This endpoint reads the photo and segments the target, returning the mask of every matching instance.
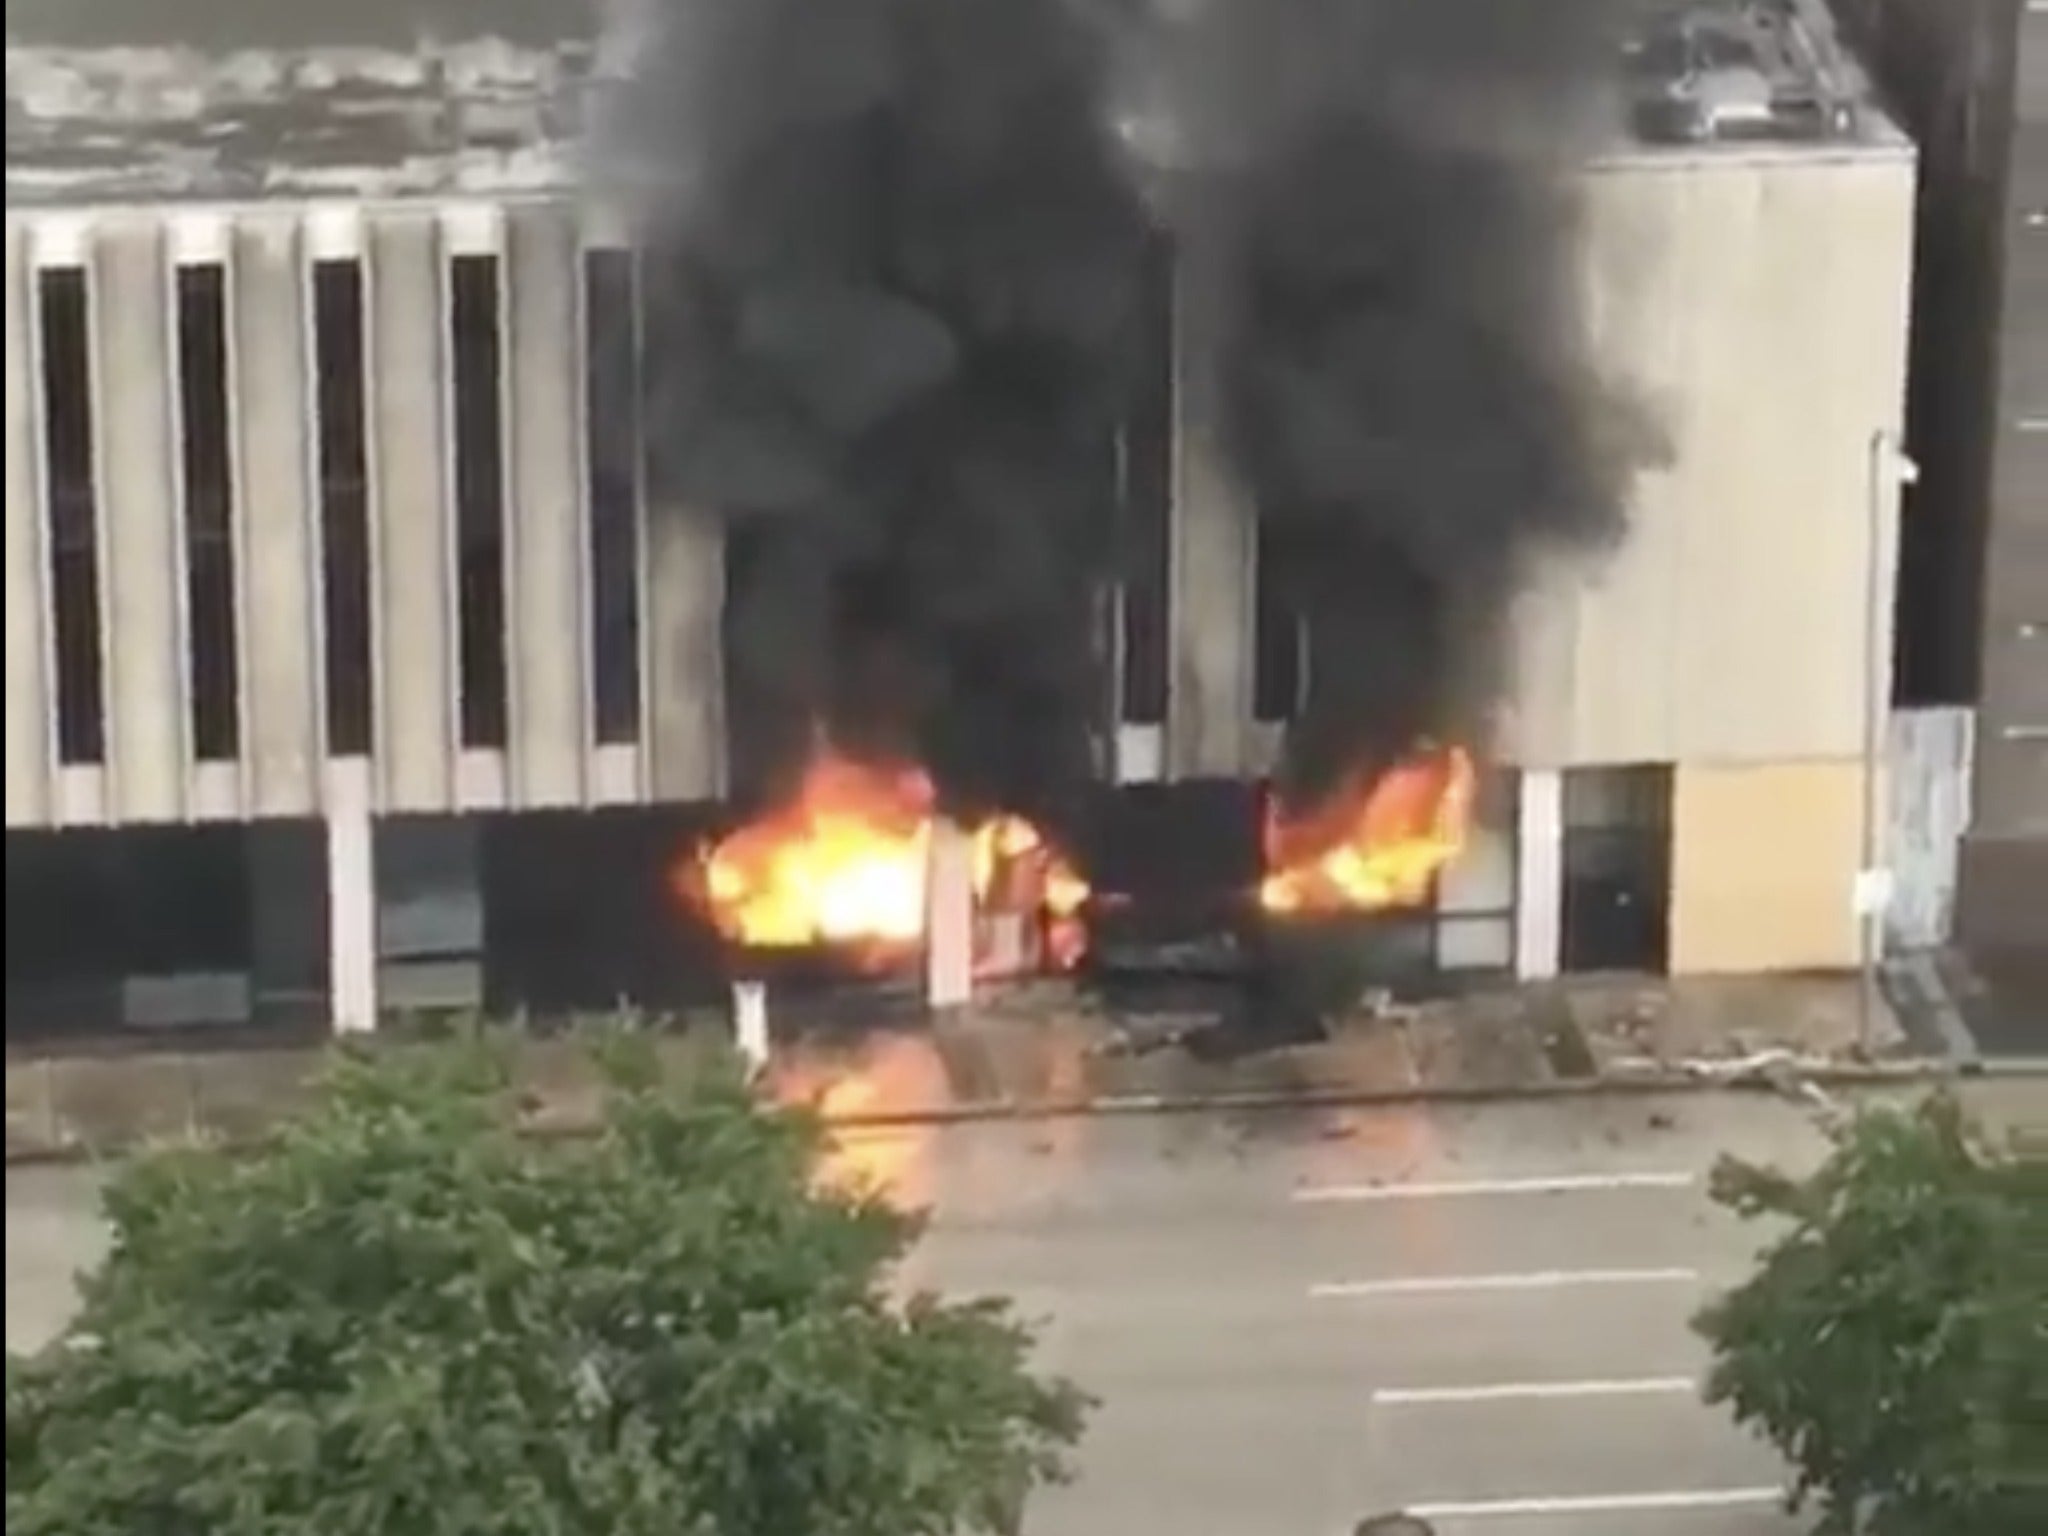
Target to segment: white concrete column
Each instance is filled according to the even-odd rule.
[[[928,1005],[936,1009],[962,1006],[972,1001],[974,962],[973,838],[960,825],[943,818],[935,822],[928,855],[926,937]]]
[[[329,970],[332,1026],[338,1034],[367,1032],[375,1029],[378,1013],[378,968],[375,876],[371,786],[366,763],[346,762],[331,765],[328,771],[326,816]]]
[[[757,1071],[766,1066],[770,1052],[770,1041],[765,984],[757,980],[734,982],[732,994],[735,1047],[750,1069]]]
[[[1518,776],[1515,968],[1520,980],[1537,980],[1558,975],[1562,957],[1563,831],[1563,776],[1558,769],[1522,769]]]

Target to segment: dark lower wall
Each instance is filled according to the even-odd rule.
[[[116,1034],[143,1026],[324,1029],[327,1016],[327,892],[323,829],[314,821],[7,833],[6,1026],[10,1043]],[[481,1003],[494,1015],[560,1016],[630,1005],[650,1010],[683,1009],[719,999],[724,975],[719,946],[674,891],[674,869],[714,821],[711,809],[687,805],[467,818],[396,818],[379,824],[379,935],[388,1007],[420,1006],[419,976],[443,977],[438,1006],[474,1007],[476,969],[482,972]],[[448,997],[445,975],[470,978]]]
[[[676,892],[673,876],[690,847],[715,827],[715,810],[699,806],[659,806],[525,814],[487,819],[480,844],[484,921],[484,1000],[487,1011],[502,1015],[522,1012],[543,1016],[606,1010],[624,1004],[655,1011],[705,1005],[721,997],[723,972],[716,937],[696,918]]]
[[[1968,949],[1994,955],[2010,951],[2034,951],[2048,956],[2048,836],[1998,838],[1974,834],[1964,840],[1961,852],[1957,913],[1957,936]]]
[[[324,857],[318,823],[280,820],[272,823],[8,832],[6,844],[6,1025],[9,1041],[101,1033],[152,1020],[178,1025],[314,1019],[324,1010],[326,937]],[[159,985],[154,1001],[129,995],[137,982]],[[226,986],[176,986],[193,978],[227,979]]]
[[[216,826],[8,833],[6,843],[6,950],[9,987],[75,981],[111,970],[139,975],[242,968],[248,963],[248,901],[244,827],[228,823]]]

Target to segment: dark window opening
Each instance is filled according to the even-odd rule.
[[[239,752],[238,677],[230,437],[227,374],[227,320],[225,270],[218,264],[180,266],[177,270],[177,331],[186,560],[190,728],[195,756],[200,760],[233,760]]]
[[[484,1008],[493,1016],[524,1015],[538,1022],[629,1006],[666,1012],[715,1005],[726,989],[727,964],[722,943],[709,924],[678,913],[673,894],[673,849],[698,843],[722,824],[717,808],[702,802],[473,817],[480,836],[479,882],[487,918],[482,930]]]
[[[1291,721],[1301,712],[1307,684],[1307,634],[1302,614],[1289,593],[1285,542],[1262,517],[1255,533],[1253,696],[1253,718],[1263,722]]]
[[[498,258],[470,254],[451,261],[451,330],[457,535],[461,741],[465,747],[504,747],[508,732],[503,503],[505,488]]]
[[[1610,971],[1660,972],[1667,966],[1673,776],[1668,766],[1567,769],[1563,784],[1562,968],[1567,972]]]
[[[325,703],[328,752],[344,756],[364,755],[372,750],[373,679],[366,429],[363,275],[359,262],[350,259],[317,261],[313,270],[315,390],[318,425],[317,455],[321,517]]]
[[[586,320],[585,394],[590,555],[592,680],[595,739],[599,744],[632,743],[639,738],[639,528],[641,427],[635,258],[629,251],[597,249],[584,253]]]
[[[1122,493],[1125,525],[1120,688],[1122,719],[1134,724],[1158,724],[1165,719],[1168,685],[1171,468],[1173,447],[1174,295],[1170,246],[1156,238],[1148,249],[1142,296],[1143,322],[1139,345],[1145,368],[1124,437]]]
[[[104,759],[104,660],[101,631],[96,488],[91,393],[89,298],[85,271],[79,268],[42,270],[38,277],[48,553],[53,604],[58,755],[63,764],[98,764]]]

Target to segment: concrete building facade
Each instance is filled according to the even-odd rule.
[[[150,63],[71,43],[31,46],[11,34],[7,242],[6,765],[10,927],[35,898],[15,869],[55,869],[61,840],[133,829],[249,825],[247,898],[343,1024],[372,1022],[397,929],[387,831],[472,840],[465,818],[505,845],[566,847],[611,811],[714,803],[725,788],[718,537],[646,506],[634,423],[633,262],[619,226],[572,195],[576,97],[593,63],[585,40],[404,43],[349,57],[283,40],[266,65],[204,50]],[[1642,483],[1625,540],[1606,554],[1549,568],[1514,617],[1516,674],[1488,752],[1500,768],[1500,812],[1439,893],[1439,958],[1530,977],[1626,960],[1581,937],[1587,905],[1641,900],[1642,875],[1612,873],[1601,850],[1651,845],[1655,943],[1632,951],[1680,972],[1845,968],[1868,956],[1858,873],[1882,861],[1872,831],[1890,666],[1898,491],[1893,443],[1902,429],[1915,177],[1912,147],[1871,107],[1852,133],[1813,144],[1622,145],[1586,167],[1583,271],[1600,352],[1655,405],[1674,450]],[[1163,548],[1164,708],[1121,707],[1112,774],[1120,780],[1258,775],[1270,764],[1278,722],[1257,718],[1254,524],[1207,453],[1188,335],[1179,335]],[[342,169],[294,147],[364,129],[360,92],[384,93],[375,130]],[[151,93],[204,105],[174,133],[133,105]],[[335,80],[360,93],[344,130]],[[288,130],[259,124],[290,93]],[[308,920],[276,917],[290,891]]]

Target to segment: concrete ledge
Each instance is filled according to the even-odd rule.
[[[1710,1062],[1611,1061],[1598,1072],[1572,1076],[1550,1072],[1533,1044],[1445,1052],[1444,1042],[1399,1021],[1355,1028],[1329,1040],[1224,1060],[1201,1060],[1180,1044],[1132,1048],[1070,1024],[1026,1032],[984,1019],[953,1027],[869,1031],[852,1040],[792,1042],[779,1051],[762,1078],[764,1094],[780,1102],[809,1104],[829,1125],[850,1128],[1107,1115],[1122,1116],[1704,1091],[1798,1091],[1895,1085],[1954,1076],[1947,1063],[1923,1059],[1855,1063],[1776,1050]],[[8,1163],[86,1160],[165,1143],[256,1144],[307,1102],[325,1055],[315,1048],[274,1051],[151,1053],[89,1059],[10,1061]],[[519,1045],[516,1075],[528,1127],[538,1136],[576,1136],[597,1127],[600,1090],[576,1041],[536,1038]],[[714,1033],[700,1030],[661,1037],[660,1050],[685,1068],[721,1046]]]
[[[1645,1073],[1631,1076],[1401,1087],[1335,1083],[1181,1093],[1112,1093],[1085,1099],[1061,1097],[884,1103],[845,1109],[819,1104],[822,1119],[831,1127],[849,1130],[998,1121],[1043,1121],[1094,1116],[1122,1117],[1225,1112],[1386,1106],[1437,1102],[1467,1104],[1537,1099],[1643,1097],[1692,1092],[1783,1093],[1785,1084],[1760,1076],[1723,1081],[1681,1072]],[[228,1146],[255,1146],[286,1116],[281,1112],[263,1121],[201,1123],[183,1134],[123,1133],[124,1127],[101,1123],[92,1136],[37,1142],[9,1137],[8,1166],[89,1161],[144,1147],[193,1140]],[[1893,1087],[1957,1080],[1960,1075],[1941,1062],[1915,1061],[1857,1067],[1818,1062],[1794,1067],[1794,1081],[1825,1091]],[[599,1123],[595,1086],[583,1094],[541,1097],[533,1103],[525,1125],[537,1138],[572,1137],[592,1133]],[[1998,1075],[2048,1077],[2048,1060]]]
[[[1324,1038],[1291,1044],[1227,1033],[1206,1017],[1110,1016],[1072,987],[1047,982],[1016,987],[947,1014],[913,1022],[811,1028],[786,1014],[775,1021],[777,1045],[761,1080],[766,1097],[811,1106],[828,1124],[851,1126],[1401,1103],[1754,1088],[1788,1094],[1955,1076],[1956,1060],[1914,1052],[1892,1017],[1866,1018],[1854,977],[1812,976],[1678,981],[1616,976],[1498,989],[1364,1013],[1336,1022]],[[89,1054],[50,1058],[9,1055],[8,1161],[101,1156],[168,1140],[249,1145],[306,1104],[326,1048],[303,1040],[211,1051],[159,1038],[159,1048],[100,1041]],[[576,1038],[535,1034],[519,1040],[515,1073],[528,1125],[538,1135],[574,1135],[594,1127],[601,1109],[599,1088]],[[724,1021],[691,1017],[657,1035],[659,1049],[685,1068],[724,1045]],[[377,1037],[376,1048],[405,1052],[408,1035]]]

